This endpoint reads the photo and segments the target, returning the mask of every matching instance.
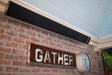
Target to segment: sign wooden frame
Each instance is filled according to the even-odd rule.
[[[67,52],[54,49],[42,46],[33,44],[30,44],[30,64],[33,65],[44,66],[51,67],[66,68],[72,69],[76,68],[76,55],[72,53]]]

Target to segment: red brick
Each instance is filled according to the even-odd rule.
[[[13,36],[17,36],[18,35],[15,31],[11,30],[7,31],[6,30],[6,34]]]
[[[30,41],[26,40],[26,44],[35,44],[35,42]]]
[[[35,38],[36,37],[31,37],[31,39],[32,41],[39,42],[39,39]]]
[[[6,59],[13,59],[18,60],[18,56],[17,55],[7,54],[6,55]]]
[[[68,74],[69,73],[72,71],[67,69],[65,70]]]
[[[2,47],[0,47],[0,52],[4,52],[9,53],[11,52],[11,49]]]
[[[4,40],[0,40],[0,46],[3,46],[4,44]]]
[[[0,23],[0,27],[1,27],[5,28],[6,26],[6,24],[4,24]]]
[[[47,37],[45,38],[49,41],[53,41],[53,39],[49,37]]]
[[[0,33],[4,33],[4,30],[0,28]]]
[[[20,72],[30,72],[30,69],[26,68],[20,68]]]
[[[14,38],[14,41],[18,43],[24,43],[24,40],[20,38]]]
[[[72,73],[76,73],[76,70],[72,70]]]
[[[24,66],[24,65],[23,61],[13,61],[13,65],[18,66]]]
[[[12,68],[10,67],[6,67],[6,72],[12,72]]]
[[[48,34],[48,32],[44,31],[41,31],[41,34],[44,34],[46,37]]]
[[[65,72],[65,69],[60,69],[59,72]]]
[[[6,67],[6,72],[18,72],[18,68],[12,67]]]
[[[29,36],[26,34],[19,34],[19,37],[26,39],[29,39]]]
[[[42,72],[50,72],[50,69],[42,69]]]
[[[12,59],[18,60],[19,56],[18,58],[18,55],[14,55],[14,58]]]
[[[46,40],[42,40],[41,43],[48,44],[48,41]]]
[[[10,42],[6,43],[6,46],[9,47],[17,48],[18,46],[18,44],[16,43],[8,43]]]
[[[72,47],[76,48],[76,45],[72,45]]]
[[[25,33],[25,30],[21,28],[15,28],[15,30],[16,32]]]
[[[66,42],[65,41],[61,41],[61,44],[66,45]]]
[[[11,25],[7,24],[0,24],[0,26],[6,29],[13,29],[13,27]]]
[[[64,48],[69,50],[69,47],[68,46],[64,46]]]
[[[58,47],[62,48],[62,45],[61,44],[57,44],[57,48]]]
[[[51,42],[50,43],[51,46],[55,46],[55,43]]]
[[[30,26],[25,24],[23,24],[19,25],[23,28],[28,29],[30,29]]]
[[[26,45],[22,45],[22,44],[18,47],[21,49],[27,50],[28,48],[28,46]]]
[[[36,31],[36,33],[40,33],[40,29],[35,27],[31,27],[31,30]]]
[[[59,43],[60,43],[60,40],[56,39],[54,39],[54,42]]]
[[[57,71],[58,73],[58,69],[51,69],[51,71],[56,73]]]
[[[0,39],[10,41],[13,39],[11,37],[3,34],[1,34],[0,37]]]
[[[22,50],[13,49],[13,53],[15,54],[24,55],[24,51]]]
[[[37,38],[38,37],[42,39],[46,39],[44,38],[46,37],[40,34],[37,34]]]
[[[32,72],[40,72],[42,70],[39,68],[34,68],[33,67]]]
[[[3,67],[0,66],[0,72],[4,71],[3,70]]]
[[[5,58],[5,54],[4,53],[0,53],[0,59],[4,59]]]
[[[11,65],[11,61],[5,60],[0,60],[0,65]]]
[[[20,24],[16,21],[11,19],[8,19],[8,23],[12,25],[12,24],[18,26]]]
[[[27,34],[30,35],[35,36],[36,34],[36,33],[29,31],[27,31]]]
[[[21,56],[20,55],[19,60],[27,61],[28,59],[28,57],[26,56]]]

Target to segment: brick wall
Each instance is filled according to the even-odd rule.
[[[94,50],[94,47],[77,41],[75,40],[70,39],[54,33],[52,32],[50,32],[41,28],[37,27],[34,26],[15,19],[13,19],[9,17],[2,15],[4,13],[5,9],[6,6],[9,0],[0,0],[0,75],[104,75],[103,67],[102,62],[101,53],[99,52],[96,53]],[[32,66],[29,64],[28,63],[28,53],[29,49],[28,48],[30,43],[36,44],[49,47],[52,48],[69,52],[77,54],[84,53],[88,53],[90,57],[91,63],[91,69],[89,72],[83,73],[78,72],[77,69],[68,69],[45,67]]]
[[[100,54],[95,52],[94,49],[94,47],[77,41],[75,40],[70,39],[54,33],[48,31],[23,22],[19,21],[16,20],[2,15],[0,15],[0,75],[103,75],[103,68],[102,64],[101,55]],[[28,53],[29,49],[28,48],[30,43],[38,44],[39,45],[46,46],[52,48],[69,52],[77,54],[84,53],[88,53],[90,57],[91,61],[91,71],[90,71],[86,73],[81,73],[76,70],[78,69],[66,69],[58,68],[44,67],[32,66],[29,64],[28,63]]]

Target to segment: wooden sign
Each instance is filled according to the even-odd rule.
[[[55,67],[68,68],[72,69],[76,68],[76,59],[75,54],[62,51],[53,49],[51,48],[46,47],[38,45],[32,44],[31,43],[30,50],[30,64],[35,65],[44,66]]]

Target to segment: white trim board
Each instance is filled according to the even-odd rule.
[[[107,38],[100,39],[100,43],[97,47],[99,50],[108,48],[112,48],[112,35],[111,37],[107,37]]]

